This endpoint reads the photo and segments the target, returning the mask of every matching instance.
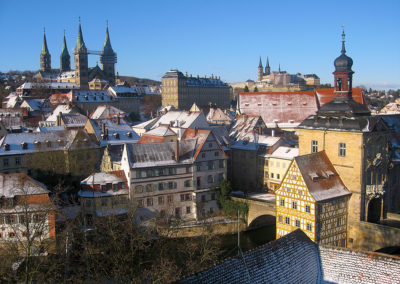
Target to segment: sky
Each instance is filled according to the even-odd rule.
[[[64,30],[66,34],[68,48],[71,55],[76,43],[79,16],[81,20],[84,40],[88,49],[100,51],[104,44],[106,24],[108,20],[112,46],[119,59],[115,69],[122,75],[159,80],[169,69],[175,69],[195,75],[220,76],[223,81],[234,82],[257,79],[257,69],[260,55],[264,64],[268,55],[272,71],[278,70],[278,65],[288,73],[317,74],[321,79],[321,83],[333,83],[334,59],[340,55],[342,24],[345,30],[347,55],[353,58],[354,84],[379,89],[400,89],[400,23],[399,18],[400,0],[307,1],[289,0],[285,1],[257,0],[203,0],[199,1],[183,0],[153,1],[149,0],[115,1],[53,1],[14,1],[0,0],[0,71],[19,70],[38,70],[40,66],[40,55],[45,27],[48,46],[52,57],[52,68],[58,68]],[[95,66],[99,58],[92,54],[89,58],[89,66]]]

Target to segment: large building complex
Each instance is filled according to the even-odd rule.
[[[209,78],[192,77],[187,74],[185,75],[178,70],[169,70],[162,78],[162,107],[173,106],[178,109],[183,110],[189,110],[191,106],[195,103],[201,108],[213,104],[224,109],[229,108],[230,104],[230,89],[229,85],[221,81],[220,79],[213,75]]]

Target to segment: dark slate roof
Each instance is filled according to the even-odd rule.
[[[244,253],[243,257],[238,257],[229,259],[208,269],[181,280],[177,283],[317,283],[321,281],[321,269],[319,261],[318,247],[299,229],[279,239],[269,243],[263,246]]]
[[[171,70],[166,73],[165,74],[162,78],[185,78],[185,77],[182,72],[181,72],[178,70]]]
[[[175,142],[162,143],[126,144],[127,149],[131,167],[134,168],[149,167],[171,165],[175,165],[181,163],[192,163],[195,155],[197,139],[191,139],[184,141],[179,141],[179,163],[175,159]]]
[[[339,114],[335,115],[333,114],[331,115],[311,115],[304,120],[297,128],[304,129],[311,129],[330,130],[343,131],[366,132],[379,131],[383,130],[387,130],[387,126],[383,120],[379,117],[373,116],[342,116]]]
[[[353,100],[353,98],[344,97],[344,98],[339,97],[335,97],[333,100],[325,104],[319,109],[317,113],[321,115],[327,115],[336,114],[351,116],[358,115],[356,116],[370,115],[371,113],[368,108],[364,105],[357,102]]]

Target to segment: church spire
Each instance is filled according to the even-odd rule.
[[[67,46],[66,42],[65,31],[64,29],[64,33],[62,51],[60,57],[60,70],[61,72],[70,70],[70,57]]]
[[[103,49],[103,54],[110,53],[114,53],[111,45],[109,33],[108,27],[108,23],[107,21],[106,34],[105,41]]]
[[[260,55],[259,64],[258,68],[259,66],[259,68],[263,68],[261,57]]]
[[[84,48],[86,49],[86,48],[83,38],[81,26],[80,17],[79,18],[79,27],[77,43],[75,49],[78,51]]]
[[[44,29],[43,43],[42,47],[42,51],[41,54],[46,55],[44,54],[49,54],[49,52],[47,44],[46,35],[45,31]]]
[[[270,75],[270,71],[269,58],[267,57],[265,69],[265,75]]]

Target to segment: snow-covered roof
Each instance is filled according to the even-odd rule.
[[[119,177],[114,174],[105,172],[98,172],[100,173],[95,173],[90,175],[90,176],[85,179],[81,181],[81,185],[104,185],[108,183],[113,184],[115,184],[126,181],[121,177]]]
[[[145,135],[152,136],[156,136],[161,137],[177,135],[176,134],[168,125],[161,125],[145,133]]]
[[[102,106],[98,106],[95,110],[90,116],[90,118],[95,119],[108,118],[113,116],[122,114],[126,115],[126,113],[124,111],[117,108],[113,106],[107,105],[100,105]]]
[[[161,116],[157,122],[152,128],[152,129],[156,127],[161,124],[165,124],[168,125],[172,124],[173,127],[186,128],[193,128],[196,126],[200,128],[205,128],[209,127],[206,119],[203,113],[201,112],[176,111],[168,111],[167,113]],[[195,120],[198,125],[194,125]]]
[[[178,164],[193,163],[193,160],[196,148],[197,139],[192,139],[188,140],[179,142],[179,163],[175,159],[175,142],[155,143],[133,144],[126,144],[129,159],[131,168],[139,168],[159,166],[176,165]]]
[[[37,181],[23,173],[15,173],[13,174],[0,174],[0,197],[12,198],[15,196],[26,195],[47,194],[50,192],[45,185]]]
[[[61,117],[61,118],[67,128],[70,127],[84,127],[88,119],[87,117],[79,113],[70,113],[66,114],[62,114]]]
[[[67,105],[61,104],[59,105],[57,105],[57,106],[53,111],[51,115],[45,120],[48,121],[54,121],[54,123],[57,119],[58,114],[62,113],[65,114],[73,112],[75,112],[74,109]]]
[[[65,82],[43,82],[39,83],[33,82],[25,82],[19,87],[17,88],[21,90],[24,89],[59,89],[63,90],[67,89],[79,89],[79,88],[75,83]]]
[[[42,106],[45,100],[43,99],[27,99],[22,102],[21,107],[25,107],[30,109],[32,111],[38,111],[42,109]]]
[[[293,158],[298,156],[299,154],[299,148],[295,148],[280,146],[282,147],[278,147],[269,157],[273,158],[277,158],[289,160],[293,160]]]
[[[316,201],[322,201],[344,196],[351,195],[351,192],[346,187],[327,156],[324,150],[320,152],[298,156],[294,158],[309,192]],[[333,175],[327,173],[329,172],[333,173]]]
[[[96,137],[103,147],[109,144],[114,144],[135,143],[140,139],[139,135],[133,130],[128,122],[122,117],[110,117],[112,118],[98,119],[91,119],[89,120],[95,132]],[[102,131],[102,124],[107,129],[108,133],[107,139],[103,134]],[[119,119],[119,124],[117,123]]]
[[[79,148],[92,148],[98,146],[94,143],[93,143],[86,132],[78,130],[64,130],[62,131],[41,132],[23,133],[14,133],[6,134],[0,141],[0,155],[14,155],[46,151],[67,150]]]

